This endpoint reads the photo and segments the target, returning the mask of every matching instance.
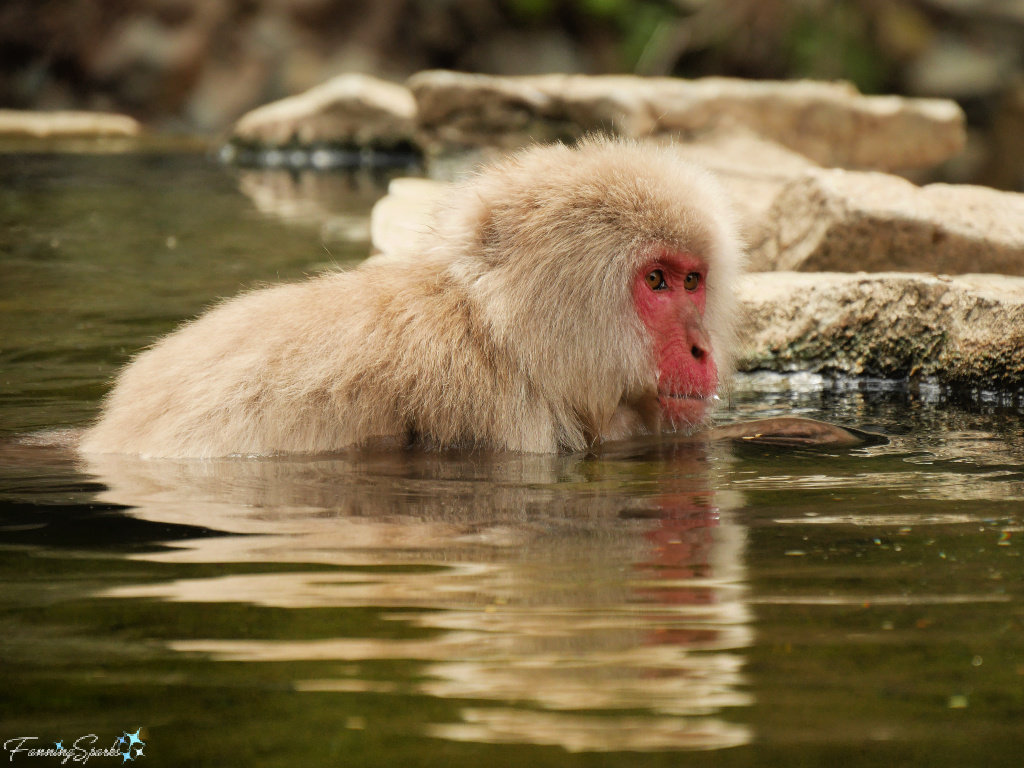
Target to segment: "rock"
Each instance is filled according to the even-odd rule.
[[[411,94],[406,87],[364,75],[346,74],[334,78],[301,94],[262,106],[243,116],[234,127],[233,138],[245,142],[276,146],[292,144],[307,145],[317,143],[340,144],[383,148],[409,145],[414,135],[416,106]]]
[[[1015,390],[1024,388],[1024,278],[974,274],[953,278],[914,274],[860,274],[778,272],[746,275],[739,291],[749,320],[740,351],[739,370],[802,371],[903,378],[909,376],[932,377],[945,384],[992,389]]]
[[[882,174],[819,169],[806,171],[781,191],[751,238],[751,268],[757,270],[836,271],[903,271],[957,274],[980,271],[1024,276],[1024,195],[971,186],[936,184],[918,187],[899,177]]]
[[[419,141],[432,152],[489,145],[511,148],[533,142],[572,138],[597,129],[631,137],[647,137],[665,134],[689,138],[717,131],[749,130],[803,155],[822,165],[861,169],[901,170],[931,166],[958,154],[965,142],[964,115],[954,101],[861,95],[848,83],[749,81],[725,78],[683,79],[622,76],[550,75],[522,77],[496,77],[441,71],[420,72],[407,81],[418,105]]]
[[[69,111],[41,112],[10,110],[0,110],[0,136],[45,138],[84,137],[109,138],[135,137],[141,133],[141,125],[131,117],[117,114]]]

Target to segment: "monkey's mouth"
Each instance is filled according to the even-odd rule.
[[[708,411],[714,402],[715,397],[696,393],[658,392],[659,404],[664,415],[676,426],[693,426],[703,421]]]

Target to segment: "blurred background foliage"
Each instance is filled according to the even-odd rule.
[[[849,79],[864,92],[955,98],[967,110],[972,132],[962,178],[1005,188],[1019,188],[1024,164],[1024,0],[3,0],[0,4],[0,106],[38,109],[77,108],[125,111],[157,129],[217,134],[252,107],[306,89],[340,72],[359,71],[398,81],[421,69],[442,68],[498,74],[533,74],[545,72],[614,73],[692,77],[720,75],[754,78]]]

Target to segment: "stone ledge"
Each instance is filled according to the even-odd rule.
[[[534,142],[573,138],[590,131],[601,130],[636,138],[669,135],[690,139],[703,134],[744,129],[789,148],[822,165],[860,169],[903,170],[933,166],[961,152],[965,141],[964,115],[953,101],[885,96],[863,96],[849,83],[748,81],[724,78],[685,79],[619,76],[551,75],[520,77],[500,77],[431,70],[413,75],[407,82],[417,102],[420,145],[431,152],[471,147],[492,146],[508,149]]]
[[[1024,275],[1024,195],[975,186],[936,184],[918,187],[899,177],[878,173],[864,173],[830,169],[809,169],[790,179],[776,195],[770,209],[751,228],[751,268],[757,270],[838,271],[920,271],[953,274],[977,272]]]
[[[806,371],[901,378],[911,376],[933,377],[943,383],[959,386],[1006,390],[1024,389],[1024,278],[976,274],[954,277],[896,273],[865,274],[776,272],[746,275],[739,290],[747,318],[739,358],[739,370]]]
[[[409,90],[401,85],[358,74],[346,74],[334,78],[303,93],[259,107],[240,118],[233,130],[234,140],[272,146],[326,144],[364,146],[392,146],[411,143],[415,130],[416,104]]]
[[[38,112],[15,110],[0,110],[0,137],[27,137],[45,139],[74,138],[127,138],[139,136],[142,131],[140,124],[132,118],[124,115],[106,113],[66,111]]]

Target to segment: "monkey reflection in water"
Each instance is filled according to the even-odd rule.
[[[451,195],[412,251],[399,257],[372,257],[354,270],[255,291],[225,302],[156,343],[122,370],[99,419],[79,443],[83,451],[173,458],[330,452],[381,441],[430,447],[471,447],[528,453],[586,450],[598,444],[643,434],[695,430],[705,424],[719,386],[731,371],[737,308],[734,286],[744,261],[731,206],[713,176],[681,159],[671,146],[589,138],[575,148],[560,145],[533,147],[483,170]],[[764,439],[781,432],[798,441],[846,441],[850,433],[815,422],[787,420],[731,428],[722,436]]]
[[[388,617],[389,630],[308,638],[178,636],[167,643],[172,650],[224,661],[331,661],[307,681],[299,668],[296,691],[389,690],[399,695],[449,700],[452,716],[408,726],[438,738],[475,742],[556,744],[576,752],[718,749],[748,743],[755,734],[738,708],[754,703],[745,660],[754,640],[745,555],[747,533],[736,510],[744,504],[741,492],[716,490],[732,476],[731,450],[716,442],[641,438],[609,444],[598,461],[580,454],[533,454],[502,452],[361,450],[328,455],[192,461],[109,454],[85,454],[81,467],[104,482],[98,501],[130,507],[124,514],[151,522],[217,531],[220,535],[190,538],[138,557],[168,563],[246,563],[249,567],[161,581],[130,582],[104,592],[102,597],[298,609],[325,608]],[[376,659],[415,662],[393,668],[393,675],[362,677]],[[277,562],[289,567],[253,570],[252,564]],[[299,568],[296,562],[341,568]]]

